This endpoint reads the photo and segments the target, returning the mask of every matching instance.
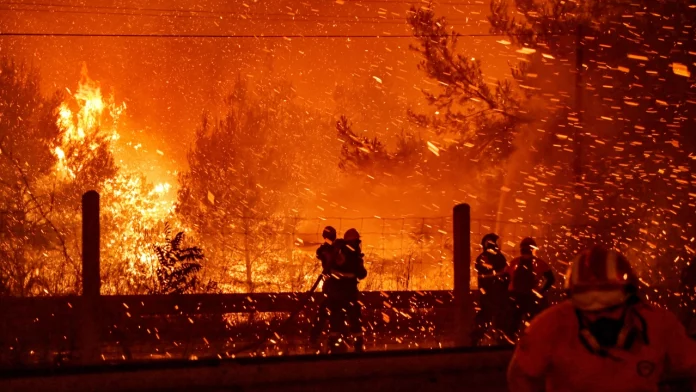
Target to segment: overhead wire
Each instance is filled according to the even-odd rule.
[[[352,16],[307,14],[245,12],[220,10],[207,10],[164,8],[152,8],[107,6],[63,5],[47,3],[29,3],[7,2],[0,2],[0,6],[15,7],[13,8],[1,9],[5,11],[32,12],[59,13],[91,14],[141,16],[163,16],[194,18],[216,18],[227,15],[242,16],[247,16],[251,15],[264,17],[271,16],[314,17],[350,17]],[[43,9],[29,8],[16,8],[19,7],[52,7]],[[101,10],[124,11],[126,12],[109,12]],[[462,4],[459,6],[474,6],[470,4]],[[377,16],[362,16],[364,17],[381,18]],[[68,8],[73,10],[59,9],[61,8]]]
[[[188,18],[223,20],[225,16],[232,16],[235,20],[249,22],[261,21],[265,22],[274,21],[301,22],[301,23],[322,21],[327,22],[337,22],[371,24],[406,24],[405,17],[391,17],[356,15],[331,15],[309,14],[273,13],[212,12],[202,15],[189,15],[177,12],[171,13],[149,13],[98,11],[47,9],[15,8],[0,8],[0,12],[15,12],[19,13],[24,12],[54,14],[101,15],[132,17],[179,18]],[[465,18],[449,18],[448,23],[456,24],[468,20]],[[0,2],[0,6],[7,5]]]
[[[185,12],[210,14],[201,16],[212,18],[222,18],[222,14],[241,16],[235,20],[270,22],[281,22],[294,23],[299,22],[361,24],[366,25],[392,24],[407,25],[406,19],[369,16],[355,16],[301,15],[295,15],[276,13],[255,13],[251,14],[214,11],[210,10],[189,10],[166,8],[149,8],[129,7],[73,5],[46,3],[34,3],[0,2],[0,5],[21,6],[36,6],[96,10],[107,9],[158,12],[174,12],[178,14],[149,14],[91,11],[36,9],[0,9],[0,11],[28,12],[41,12],[52,13],[57,12],[102,15],[169,17],[177,18],[184,15],[177,15]],[[76,37],[127,38],[190,38],[213,39],[348,39],[378,39],[383,38],[404,39],[419,38],[410,34],[384,32],[380,34],[235,34],[209,34],[157,33],[153,34],[133,33],[93,33],[27,32],[8,31],[0,33],[0,37]],[[479,34],[457,34],[458,37],[509,37],[509,34],[477,33]],[[382,0],[381,3],[423,3],[414,1],[388,0]],[[451,2],[445,4],[451,4],[471,6],[486,5],[478,4]],[[447,21],[455,26],[459,20],[453,18]],[[266,16],[258,19],[246,17],[247,15]],[[268,18],[269,16],[287,18],[283,19]],[[358,4],[362,1],[349,1]],[[319,20],[325,17],[327,20]]]
[[[366,25],[370,26],[383,25],[407,25],[408,23],[404,17],[357,15],[329,15],[311,14],[235,12],[223,11],[165,8],[154,8],[103,6],[94,6],[47,3],[23,3],[6,1],[0,2],[0,6],[8,6],[13,8],[0,8],[0,12],[21,12],[78,14],[83,15],[104,15],[132,17],[181,18],[203,18],[229,21],[229,18],[225,20],[224,16],[228,15],[237,16],[233,20],[237,22],[247,22],[252,23],[256,22],[280,24],[289,23],[330,23],[352,25]],[[447,21],[454,26],[468,23],[468,18],[451,18]],[[36,7],[70,8],[70,10],[55,9],[15,8],[21,7]],[[457,5],[472,6],[478,6],[482,4],[456,3]],[[384,1],[392,3],[402,3],[399,1]],[[116,10],[115,12],[102,10]],[[56,36],[59,34],[50,34]]]
[[[0,5],[17,6],[37,6],[63,8],[98,9],[123,10],[157,12],[197,13],[220,14],[239,14],[239,12],[195,9],[169,8],[154,8],[126,6],[94,6],[50,3],[41,3],[37,2],[29,3],[6,1],[0,1]],[[371,0],[359,1],[346,1],[345,4],[352,4],[359,5],[363,3],[402,4],[420,4],[425,5],[429,4],[422,1],[382,0]],[[435,5],[453,5],[465,7],[486,7],[486,3],[480,3],[476,4],[452,1],[448,2],[444,2],[432,3]]]
[[[289,34],[285,35],[279,34],[266,35],[262,34],[241,34],[237,35],[233,34],[158,34],[120,33],[75,33],[35,32],[0,32],[0,36],[12,37],[23,36],[30,37],[34,36],[39,37],[100,37],[123,38],[194,38],[217,39],[311,39],[319,39],[323,38],[332,39],[350,38],[361,39],[382,39],[397,38],[406,39],[428,37],[424,35],[404,34],[296,34]],[[502,34],[490,34],[482,33],[480,34],[456,34],[457,37],[496,37],[503,38],[513,36],[525,36],[521,34],[516,35]],[[548,36],[574,36],[574,34],[549,34]],[[437,34],[430,37],[439,37]]]
[[[322,17],[323,19],[318,18],[314,19],[298,17],[280,18],[276,17],[270,18],[247,18],[223,19],[215,17],[205,17],[209,19],[227,21],[233,20],[236,22],[270,22],[293,23],[338,23],[353,24],[376,25],[382,25],[386,24],[393,25],[405,25],[409,23],[403,18],[394,18],[386,19],[367,17],[356,18],[344,17],[343,19],[331,17]],[[89,12],[70,11],[65,13],[77,13],[91,15],[114,15],[130,17],[130,16],[141,17],[176,18],[181,18],[181,16],[156,15],[115,13],[106,13],[96,14]],[[457,25],[466,22],[463,20],[447,20],[452,25]],[[0,8],[0,12],[5,11],[15,11]],[[56,13],[64,13],[60,11],[56,11]]]
[[[185,15],[189,12],[167,11],[163,11],[156,13],[153,11],[144,11],[152,13],[133,12],[129,9],[122,12],[101,11],[97,9],[93,10],[86,8],[82,10],[71,10],[51,9],[45,8],[41,9],[35,8],[18,8],[1,3],[0,6],[13,7],[16,8],[4,8],[3,11],[47,13],[72,13],[79,14],[110,15],[143,16],[168,17],[205,18],[216,18],[228,15],[247,18],[251,16],[266,17],[280,17],[303,18],[311,17],[332,18],[368,18],[385,20],[394,19],[402,19],[402,16],[393,17],[389,17],[370,15],[357,15],[353,14],[335,15],[331,15],[316,13],[300,13],[286,12],[288,13],[276,12],[270,13],[264,12],[260,13],[256,12],[228,12],[222,11],[208,12],[204,15]],[[396,14],[392,12],[392,15]]]

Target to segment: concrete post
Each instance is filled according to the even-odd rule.
[[[83,292],[82,294],[84,298],[98,298],[100,293],[100,205],[99,207],[100,197],[96,191],[89,191],[83,195],[82,200],[82,266]]]
[[[470,207],[467,203],[454,206],[453,215],[454,274],[455,334],[455,344],[458,346],[468,346],[471,344],[470,337],[473,325],[474,309],[470,289],[471,267],[470,226]]]
[[[99,204],[100,196],[96,191],[89,191],[82,196],[82,280],[83,284],[80,333],[80,356],[79,361],[84,364],[97,362],[100,356],[98,319],[100,288],[100,208]]]

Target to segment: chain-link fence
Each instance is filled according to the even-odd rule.
[[[265,234],[275,238],[274,243],[259,259],[254,268],[254,275],[259,282],[264,280],[275,282],[267,285],[259,283],[257,291],[303,291],[310,287],[320,268],[315,252],[319,245],[323,243],[322,232],[325,226],[334,226],[340,238],[347,229],[356,228],[362,237],[362,251],[365,255],[365,264],[369,274],[360,287],[366,291],[402,290],[450,290],[453,286],[453,267],[452,216],[414,217],[390,218],[383,217],[287,218],[281,228]],[[472,219],[471,225],[472,289],[477,287],[473,262],[481,249],[480,241],[485,234],[494,232],[500,236],[499,245],[509,261],[519,254],[519,242],[526,237],[534,237],[540,249],[539,255],[548,261],[558,274],[563,275],[567,261],[559,259],[556,242],[560,238],[567,237],[572,227],[563,224],[514,222],[485,219]],[[227,281],[236,265],[238,274],[242,274],[243,252],[228,252],[222,260],[213,257],[214,268],[226,265],[223,270],[227,275],[218,275],[217,279],[226,287]],[[240,232],[229,235],[239,237],[236,242],[246,242],[240,237],[256,235]]]

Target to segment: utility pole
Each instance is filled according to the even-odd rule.
[[[582,24],[578,24],[576,31],[576,64],[575,87],[575,97],[574,110],[576,114],[577,121],[574,127],[573,142],[574,151],[573,162],[574,197],[573,204],[573,222],[576,226],[581,223],[584,203],[583,196],[583,172],[582,163],[583,145],[582,141],[583,137],[583,68],[584,54],[583,41],[584,29]]]

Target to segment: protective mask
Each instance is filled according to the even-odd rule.
[[[624,319],[599,318],[596,321],[589,323],[588,328],[601,347],[614,347],[617,343],[619,335],[624,325]]]

